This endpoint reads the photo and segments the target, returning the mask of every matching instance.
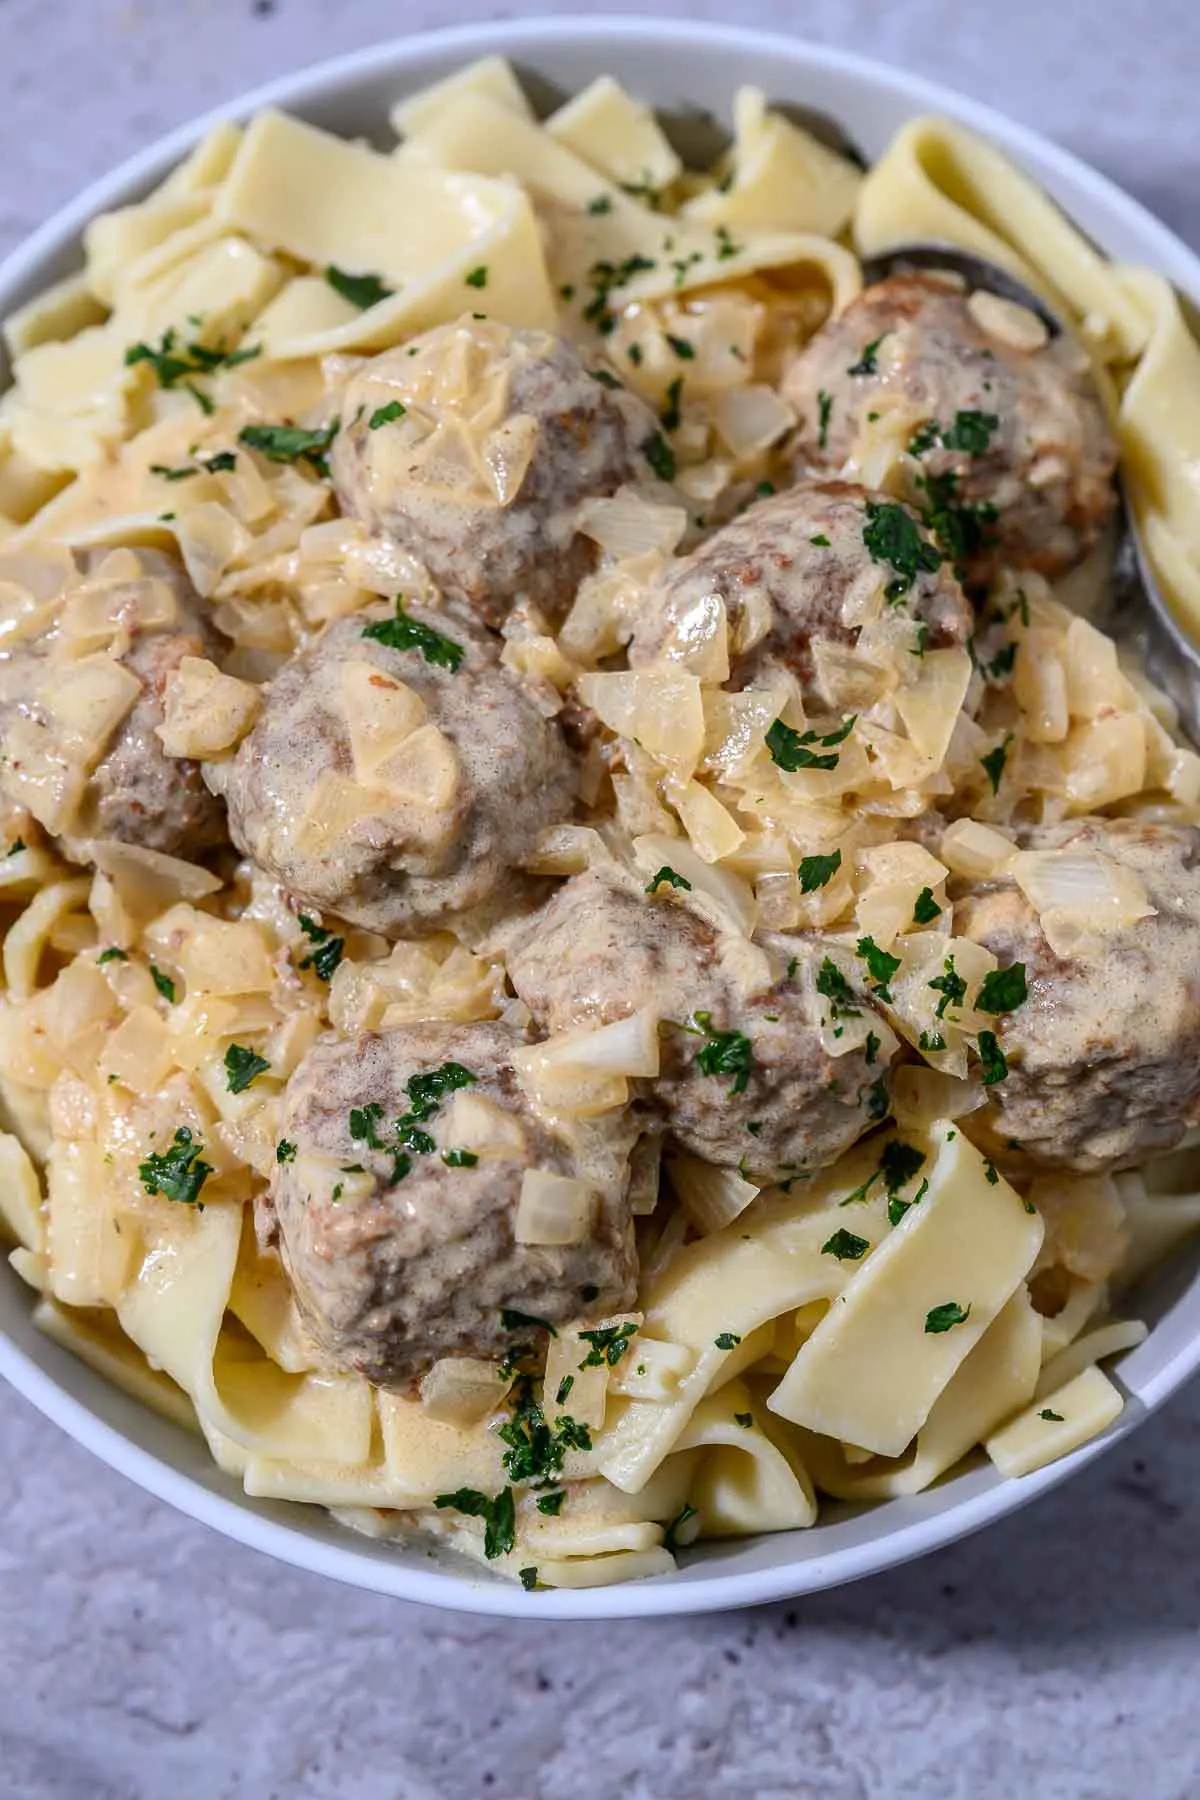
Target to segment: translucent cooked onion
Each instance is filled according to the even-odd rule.
[[[547,828],[539,837],[533,854],[522,865],[532,873],[567,876],[584,872],[591,867],[611,862],[612,858],[601,836],[593,827],[562,823]]]
[[[668,796],[678,815],[694,848],[706,863],[712,864],[734,855],[744,842],[746,835],[726,807],[701,783],[693,780],[683,783],[668,783]]]
[[[702,753],[704,740],[704,714],[699,679],[681,668],[663,668],[652,671],[640,671],[584,674],[577,685],[580,697],[615,734],[635,741],[656,760],[685,774],[693,770]]]
[[[647,1008],[605,1026],[559,1033],[532,1047],[531,1052],[519,1052],[544,1068],[567,1068],[600,1075],[618,1075],[630,1077],[652,1077],[658,1075],[660,1063],[659,1014],[655,1009]]]
[[[687,513],[683,508],[664,505],[647,500],[631,487],[623,485],[612,498],[589,499],[580,506],[578,516],[579,529],[599,545],[602,551],[616,563],[649,553],[668,554],[675,550],[687,526]]]
[[[474,1358],[442,1358],[432,1366],[422,1380],[419,1389],[421,1405],[429,1416],[441,1422],[464,1428],[477,1424],[496,1408],[509,1385],[501,1378],[497,1364]]]
[[[1015,844],[1000,831],[972,820],[955,820],[944,832],[939,847],[942,858],[953,873],[972,879],[986,879],[1005,871],[1015,853]]]
[[[713,410],[718,433],[736,458],[749,458],[778,442],[796,424],[796,415],[775,390],[762,384],[726,389],[716,397]]]
[[[1122,930],[1155,912],[1143,882],[1135,871],[1100,852],[1063,850],[1019,851],[1012,859],[1010,873],[1039,916],[1042,929],[1056,954],[1067,954],[1084,934],[1107,934]]]
[[[633,848],[637,866],[650,876],[666,864],[691,883],[692,890],[715,903],[744,934],[751,934],[756,923],[757,909],[752,891],[746,882],[730,871],[707,862],[684,840],[651,832],[634,840]]]
[[[673,1188],[686,1214],[698,1231],[706,1235],[721,1229],[742,1214],[758,1196],[760,1189],[733,1170],[721,1168],[696,1158],[679,1156],[667,1158],[666,1169]]]
[[[569,1245],[583,1242],[590,1234],[595,1216],[598,1197],[595,1188],[585,1181],[538,1169],[530,1169],[524,1173],[514,1226],[514,1235],[518,1243],[537,1245]]]

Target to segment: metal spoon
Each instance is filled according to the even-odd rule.
[[[1200,647],[1187,636],[1166,602],[1133,519],[1118,472],[1120,506],[1112,582],[1111,615],[1107,622],[1113,635],[1139,657],[1150,676],[1178,707],[1181,725],[1193,742],[1200,746]],[[949,244],[925,242],[901,246],[863,262],[864,283],[869,286],[899,273],[946,271],[960,276],[971,290],[982,289],[1026,307],[1044,323],[1051,336],[1063,335],[1065,327],[1058,315],[1018,277],[986,259]]]

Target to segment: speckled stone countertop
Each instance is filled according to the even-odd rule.
[[[7,1800],[676,1800],[817,1798],[830,1800],[1192,1800],[1200,1791],[1200,1387],[1194,1387],[1096,1469],[985,1536],[857,1588],[755,1613],[651,1624],[530,1626],[444,1616],[326,1584],[226,1542],[171,1512],[92,1460],[7,1390],[0,1390],[0,1794]],[[951,82],[1042,129],[1112,175],[1200,245],[1200,9],[1193,0],[725,0],[655,0],[655,11],[755,20],[872,54]],[[0,0],[0,254],[89,179],[167,128],[273,74],[370,42],[449,21],[430,0]],[[488,0],[458,0],[454,18],[503,16]]]

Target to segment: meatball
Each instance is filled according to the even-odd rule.
[[[912,621],[914,636],[929,649],[965,643],[971,632],[972,613],[959,587],[909,510],[885,496],[840,481],[801,485],[754,505],[690,554],[677,560],[635,627],[629,658],[635,666],[678,653],[688,644],[690,622],[704,617],[716,598],[725,604],[731,639],[731,686],[744,687],[772,662],[783,663],[809,690],[819,686],[813,653],[817,644],[855,645],[861,624],[887,609]],[[748,618],[766,611],[772,622],[768,634],[739,654]]]
[[[639,399],[594,377],[572,346],[543,332],[464,317],[372,359],[348,383],[331,463],[341,509],[396,541],[423,563],[445,598],[469,609],[492,626],[500,626],[518,599],[534,605],[551,618],[561,616],[595,559],[595,546],[578,532],[577,508],[586,499],[610,495],[644,470],[637,450],[655,434],[656,420]]]
[[[549,1324],[626,1309],[635,1298],[637,1265],[627,1193],[629,1172],[624,1140],[607,1145],[592,1131],[588,1154],[530,1113],[510,1060],[524,1038],[503,1024],[428,1024],[319,1042],[294,1071],[284,1096],[281,1136],[295,1151],[275,1172],[271,1200],[282,1255],[300,1310],[331,1362],[389,1388],[406,1389],[440,1357],[501,1357],[515,1345],[501,1312],[508,1307]],[[590,1183],[596,1196],[591,1232],[579,1242],[556,1246],[517,1242],[514,1229],[524,1174],[534,1169]],[[471,1137],[469,1153],[456,1133]]]
[[[995,1023],[1009,1075],[992,1089],[988,1121],[998,1158],[1096,1172],[1125,1167],[1172,1147],[1200,1117],[1200,832],[1194,828],[1097,818],[1031,829],[1021,839],[1028,851],[1059,851],[1070,859],[1103,857],[1140,877],[1154,913],[1065,955],[1054,954],[1029,903],[1011,880],[995,880],[955,903],[954,930],[988,947],[1003,964],[1024,962],[1028,988],[1027,1000]]]
[[[766,1185],[832,1163],[887,1110],[887,1068],[876,1051],[871,1063],[862,1049],[831,1058],[822,1047],[819,1025],[828,1008],[816,990],[816,978],[827,949],[820,938],[768,935],[755,946],[735,932],[718,930],[676,890],[660,889],[650,898],[616,870],[592,870],[560,887],[534,926],[508,952],[509,979],[539,1026],[550,1033],[589,1023],[606,1024],[651,1006],[663,1020],[659,1077],[640,1084],[643,1103],[684,1149],[714,1164],[748,1171]],[[856,1004],[868,1011],[868,1001],[856,987]]]
[[[88,775],[65,848],[69,855],[84,857],[88,840],[114,840],[174,856],[194,857],[224,840],[223,809],[206,787],[197,762],[168,756],[155,730],[164,721],[164,688],[183,658],[218,656],[219,638],[200,610],[200,602],[182,568],[164,553],[143,549],[121,553],[137,565],[109,579],[101,558],[89,557],[84,569],[103,585],[105,615],[119,627],[108,653],[140,682],[140,691]],[[57,625],[43,638],[0,659],[0,711],[5,733],[20,718],[52,728],[44,696],[53,692],[56,671],[68,668]],[[22,753],[8,748],[13,764],[19,767]]]
[[[801,417],[796,456],[803,471],[851,472],[864,465],[873,433],[908,444],[900,466],[904,495],[940,518],[942,534],[973,582],[983,582],[998,566],[1030,567],[1054,578],[1083,559],[1116,509],[1116,444],[1080,348],[1062,336],[1023,349],[987,328],[997,307],[993,296],[967,294],[953,277],[914,273],[894,276],[867,289],[807,344],[785,377],[785,393]]]
[[[497,641],[482,627],[460,616],[417,606],[392,614],[378,605],[336,622],[285,664],[270,685],[260,717],[232,760],[206,765],[206,779],[227,801],[230,833],[236,845],[302,902],[388,936],[420,935],[515,902],[526,882],[515,872],[543,828],[571,814],[577,767],[555,721],[542,715],[524,681],[497,660]]]

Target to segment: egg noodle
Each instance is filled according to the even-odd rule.
[[[987,1093],[972,1055],[990,1015],[974,1006],[997,958],[953,929],[945,882],[1011,874],[1057,949],[1151,911],[1135,873],[1111,869],[1080,897],[1015,843],[1014,822],[1110,815],[1200,821],[1200,758],[1182,742],[1171,707],[1097,626],[1112,542],[1061,583],[1001,570],[992,588],[988,669],[954,645],[913,656],[894,615],[864,610],[856,649],[827,655],[821,683],[858,725],[818,766],[781,767],[762,747],[773,720],[810,730],[799,682],[784,673],[731,693],[729,660],[766,636],[771,620],[713,607],[646,667],[621,667],[632,618],[674,552],[788,478],[784,448],[797,419],[779,389],[785,360],[862,289],[860,258],[918,239],[973,249],[1016,273],[1076,329],[1117,427],[1129,500],[1179,615],[1200,621],[1200,354],[1165,280],[1108,263],[1001,153],[951,121],[915,119],[866,173],[742,89],[730,151],[710,173],[686,170],[649,110],[605,77],[539,123],[507,64],[489,58],[395,107],[396,148],[342,140],[276,112],[217,126],[158,190],[88,227],[84,268],[6,320],[13,383],[0,402],[0,630],[6,652],[56,631],[36,719],[10,725],[0,780],[10,851],[0,855],[4,992],[0,1007],[0,1212],[43,1329],[138,1398],[202,1432],[217,1463],[252,1495],[313,1503],[377,1537],[430,1532],[528,1585],[580,1587],[667,1572],[689,1541],[813,1526],[821,1497],[881,1500],[922,1490],[980,1445],[1005,1476],[1033,1471],[1110,1426],[1125,1401],[1099,1364],[1145,1335],[1119,1313],[1119,1293],[1200,1219],[1200,1161],[1185,1147],[1131,1172],[1005,1179],[971,1138]],[[284,1084],[321,1034],[527,1016],[506,988],[503,953],[443,933],[398,943],[335,921],[299,920],[281,888],[247,863],[196,863],[93,833],[79,811],[89,775],[134,698],[110,595],[135,588],[143,621],[175,605],[145,551],[177,557],[230,653],[186,658],[168,689],[162,742],[173,757],[228,757],[259,715],[262,684],[322,627],[383,597],[437,595],[412,557],[336,512],[325,463],[344,386],[366,357],[441,325],[461,337],[464,396],[498,324],[567,336],[665,417],[657,477],[581,509],[598,560],[560,626],[519,610],[502,653],[552,716],[570,695],[598,718],[576,821],[545,832],[531,869],[563,877],[616,862],[646,882],[668,864],[731,932],[820,930],[847,950],[865,933],[895,961],[885,1017],[826,1024],[826,1054],[861,1048],[870,1022],[906,1045],[886,1126],[811,1179],[774,1190],[671,1150],[634,1193],[642,1271],[635,1312],[557,1330],[543,1375],[460,1358],[435,1365],[411,1399],[322,1364],[277,1253],[256,1240],[251,1205],[275,1174]],[[522,1063],[532,1103],[584,1119],[627,1104],[631,1082],[657,1071],[656,1019],[622,1035],[549,1039]],[[201,1207],[151,1190],[142,1171],[184,1129],[209,1168]],[[529,1478],[501,1425],[544,1418],[554,1449]],[[929,982],[951,957],[965,982],[960,1009],[938,1019]],[[886,489],[897,449],[887,431],[863,450],[859,478]],[[934,854],[910,827],[934,810],[946,826]],[[463,449],[494,484],[483,437]],[[800,859],[823,859],[824,881],[801,881]],[[258,1070],[235,1085],[232,1050]]]

